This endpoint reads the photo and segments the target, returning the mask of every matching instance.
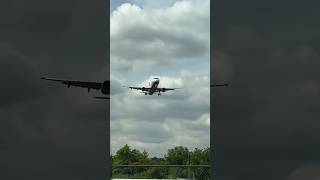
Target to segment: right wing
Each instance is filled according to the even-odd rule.
[[[99,90],[102,88],[102,83],[98,82],[91,82],[79,81],[67,80],[61,79],[47,78],[43,77],[39,79],[41,79],[51,81],[61,82],[63,84],[67,85],[67,87],[73,86],[78,87],[87,88],[88,90],[92,89]]]
[[[158,88],[157,86],[157,90],[155,91],[160,92],[162,91],[163,92],[172,90],[181,89],[183,88]]]

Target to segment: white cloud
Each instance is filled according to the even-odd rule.
[[[115,94],[111,96],[111,132],[113,141],[113,147],[117,149],[127,143],[136,148],[147,149],[151,152],[164,152],[170,147],[179,145],[183,145],[189,147],[208,147],[210,135],[209,94],[209,80],[208,76],[198,77],[182,71],[178,77],[160,77],[160,87],[180,87],[184,88],[173,92],[163,93],[162,96],[147,96],[134,90],[125,89],[120,93]],[[152,76],[150,78],[140,83],[141,86],[146,85],[148,81]],[[126,135],[126,138],[121,137]]]
[[[210,102],[209,41],[209,4],[210,0],[202,0],[176,1],[168,0],[158,6],[150,1],[139,1],[139,5],[129,4],[123,4],[111,13],[111,101],[111,147],[113,152],[125,144],[129,144],[135,148],[155,153],[164,153],[170,148],[180,145],[191,147],[208,147],[210,142],[210,123],[209,114]],[[123,87],[124,85],[149,87],[149,81],[154,77],[160,78],[159,87],[174,88],[183,88],[178,90],[165,92],[160,96],[146,96],[140,92]]]
[[[152,8],[144,9],[136,5],[128,3],[123,4],[113,11],[110,18],[111,59],[116,70],[121,70],[118,63],[123,64],[130,64],[134,67],[124,69],[127,70],[149,68],[156,65],[162,64],[166,65],[174,62],[175,60],[193,57],[200,57],[208,54],[210,39],[209,25],[210,21],[209,1],[204,1],[197,0],[193,1],[178,1],[171,6],[159,8]]]

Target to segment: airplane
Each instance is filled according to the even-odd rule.
[[[161,96],[161,92],[164,92],[172,90],[180,89],[182,88],[159,88],[158,86],[160,82],[159,78],[152,78],[154,79],[150,82],[149,83],[150,87],[137,87],[129,86],[128,88],[137,90],[141,90],[145,95],[152,95],[156,92],[158,92],[158,96]]]
[[[44,80],[60,82],[65,85],[66,85],[69,89],[71,85],[72,86],[78,87],[87,88],[87,89],[89,93],[91,89],[98,90],[100,90],[103,95],[106,95],[104,96],[99,97],[95,97],[93,98],[100,99],[110,99],[110,82],[111,81],[107,80],[103,82],[93,82],[77,81],[61,79],[49,78],[41,77],[40,79]]]

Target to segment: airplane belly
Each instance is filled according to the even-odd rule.
[[[150,95],[151,95],[155,92],[156,88],[155,89],[154,87],[150,89],[149,94]]]
[[[158,83],[157,85],[157,83],[153,83],[152,86],[149,91],[149,95],[151,95],[156,91]]]

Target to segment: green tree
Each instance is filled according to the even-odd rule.
[[[210,164],[210,148],[203,149],[197,149],[197,148],[190,152],[187,147],[178,146],[172,149],[169,149],[167,153],[164,158],[154,157],[150,157],[147,151],[140,152],[139,150],[133,149],[126,144],[116,152],[115,156],[111,156],[113,168],[112,173],[112,177],[123,178],[155,178],[159,179],[166,178],[184,178],[188,177],[188,170],[189,168],[196,179],[203,180],[210,179],[210,168],[205,168],[193,167],[195,168],[177,167],[168,168],[166,167],[125,167],[117,168],[113,166],[120,165],[149,165],[153,164],[158,165],[162,164],[169,165],[188,165],[189,163],[192,165],[206,165]]]
[[[168,150],[167,154],[165,157],[167,164],[172,165],[185,165],[189,164],[189,158],[190,154],[188,148],[180,146],[178,146],[176,147]],[[169,174],[172,175],[168,178],[183,178],[188,177],[188,169],[183,167],[178,167],[174,168],[170,168],[169,170]]]
[[[190,152],[190,164],[195,165],[206,165],[210,164],[210,150],[211,149],[207,148],[203,150],[196,148],[195,147],[194,151]]]
[[[112,164],[113,166],[120,165],[125,165],[144,164],[150,164],[150,160],[148,157],[148,153],[145,151],[141,153],[139,150],[133,149],[131,149],[126,143],[126,145],[117,151],[115,155],[112,159]],[[136,176],[134,175],[137,174],[141,173],[146,170],[146,168],[136,167],[124,167],[122,168],[117,168],[112,171],[113,176],[120,177],[126,177],[126,175],[132,176]]]
[[[169,149],[167,155],[165,155],[165,158],[168,164],[173,165],[185,165],[189,163],[189,152],[188,148],[180,146],[176,147],[172,149]]]
[[[209,165],[210,163],[210,150],[211,149],[207,148],[203,150],[197,148],[190,152],[190,160],[192,165]],[[210,170],[209,168],[201,167],[193,167],[192,169],[191,167],[194,177],[195,175],[196,179],[202,180],[203,179],[210,179]]]

